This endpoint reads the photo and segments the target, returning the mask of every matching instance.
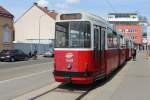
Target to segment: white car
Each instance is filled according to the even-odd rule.
[[[52,49],[48,50],[42,55],[45,57],[54,57],[54,50]]]

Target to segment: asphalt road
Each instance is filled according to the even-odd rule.
[[[47,58],[41,58],[37,60],[22,61],[20,62],[0,62],[0,100],[9,100],[13,98],[23,94],[42,87],[52,83],[53,81],[53,77],[52,73],[53,69],[53,59]]]
[[[27,61],[23,61],[11,62],[0,62],[0,70],[9,68],[20,67],[28,65],[41,64],[41,63],[52,62],[53,60],[53,58],[48,58],[40,57],[36,60],[33,60],[31,59]]]
[[[145,53],[139,53],[136,61],[129,61],[119,72],[115,74],[116,75],[105,82],[101,82],[96,85],[94,89],[89,92],[81,99],[83,100],[150,100],[150,94],[149,96],[150,90],[150,85],[149,87],[150,81],[150,60],[146,59],[146,57],[147,57]],[[48,87],[45,89],[50,90],[50,87],[55,89],[55,85],[53,86],[56,82],[54,82],[52,73],[53,69],[53,63],[47,62],[48,63],[36,64],[29,66],[30,65],[20,67],[21,71],[18,67],[12,69],[16,69],[19,70],[15,73],[20,72],[22,73],[21,70],[24,72],[28,72],[24,75],[18,75],[21,77],[10,78],[7,80],[0,81],[0,100],[8,100],[16,97],[20,97],[21,98],[23,94],[27,94],[31,95],[36,94],[37,91],[43,87]],[[38,100],[57,100],[61,99],[62,100],[66,100],[66,98],[69,100],[75,100],[79,95],[77,94],[81,91],[77,91],[72,93],[67,91],[65,92],[61,90],[57,91],[51,92],[44,95],[38,98]],[[35,93],[30,91],[32,91],[35,90]],[[29,100],[24,98],[23,99],[24,100]],[[18,100],[22,100],[22,99],[17,99]],[[9,71],[12,72],[14,71]]]

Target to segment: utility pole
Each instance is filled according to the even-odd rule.
[[[38,49],[39,55],[40,53],[41,45],[40,47],[41,43],[41,21],[42,17],[46,14],[42,15],[39,17],[39,45]]]

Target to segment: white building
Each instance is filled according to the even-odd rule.
[[[115,22],[113,23],[120,22],[133,22],[131,23],[135,22],[138,22],[139,21],[138,16],[138,14],[136,13],[109,13],[108,16],[108,21],[112,23]]]
[[[40,46],[43,44],[50,44],[52,39],[54,39],[55,27],[55,20],[57,13],[53,12],[55,11],[50,11],[46,8],[48,7],[39,7],[37,3],[33,3],[35,4],[29,9],[16,21],[14,26],[15,28],[15,40],[14,42],[19,44],[33,44],[35,45],[36,43],[36,47],[34,47],[32,46],[34,45],[29,46],[32,48],[29,49],[38,49],[40,51],[41,48],[44,48]],[[27,50],[27,47],[26,48]]]
[[[150,45],[150,24],[147,29],[147,35],[148,45]]]

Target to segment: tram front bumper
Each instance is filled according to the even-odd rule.
[[[92,75],[92,73],[86,72],[54,72],[54,76],[56,81],[59,82],[70,82],[74,84],[90,84],[94,82],[94,78],[90,75]]]
[[[70,82],[74,84],[92,84],[94,81],[92,77],[84,77],[80,78],[76,77],[68,78],[65,77],[55,76],[55,81],[60,82],[61,82],[65,83]]]

